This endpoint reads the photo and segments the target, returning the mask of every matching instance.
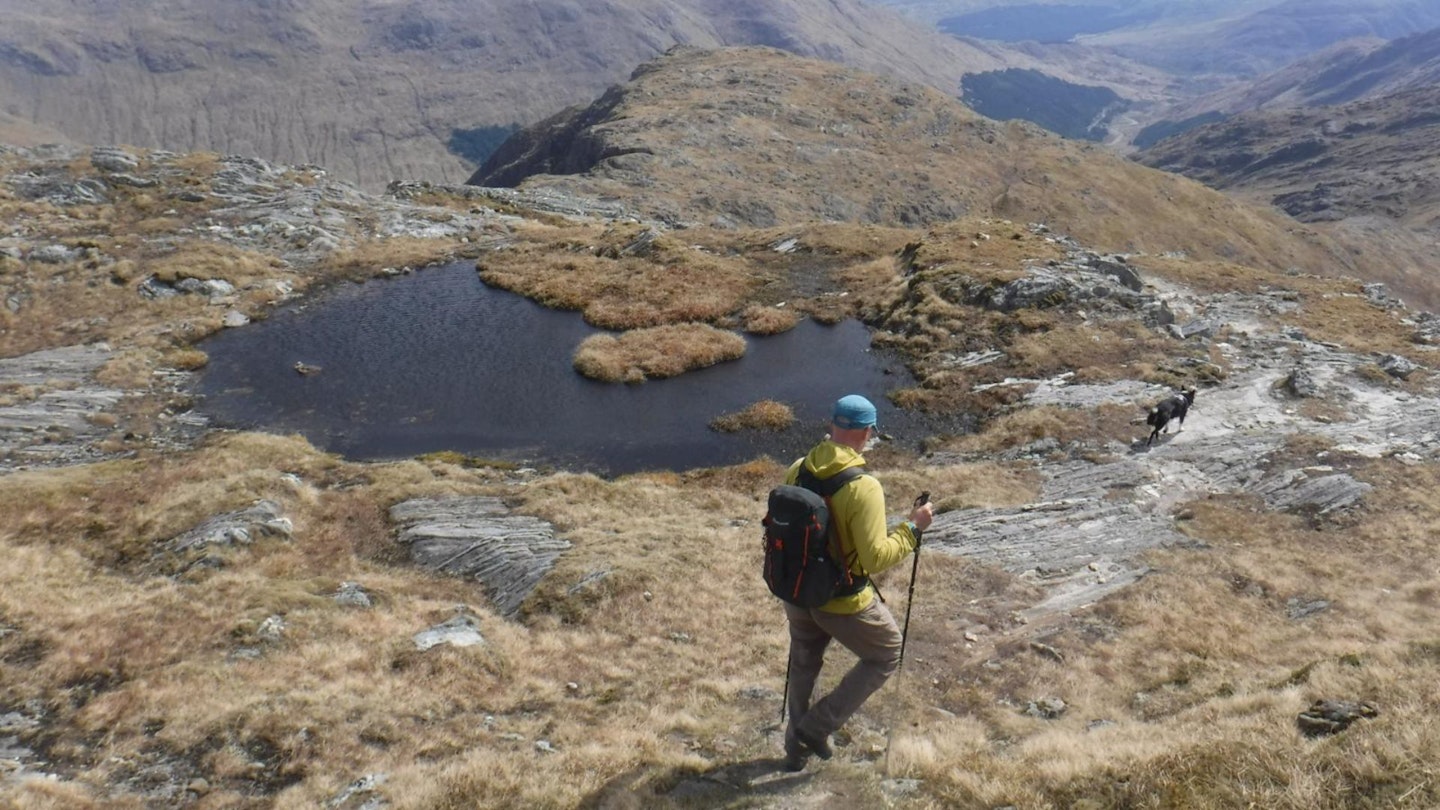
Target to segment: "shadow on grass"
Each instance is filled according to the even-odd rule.
[[[814,775],[809,772],[786,772],[783,758],[762,758],[749,761],[720,765],[704,772],[688,768],[664,768],[640,766],[614,778],[578,805],[581,810],[629,810],[643,808],[692,808],[697,809],[739,808],[761,806],[765,797],[781,796],[804,790]]]

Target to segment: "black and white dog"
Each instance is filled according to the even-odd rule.
[[[1147,449],[1162,431],[1168,434],[1168,424],[1174,419],[1178,426],[1177,432],[1183,431],[1183,423],[1196,395],[1196,389],[1191,388],[1180,392],[1176,393],[1162,401],[1149,411],[1146,421],[1153,428],[1146,442]]]

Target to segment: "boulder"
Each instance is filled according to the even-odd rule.
[[[1386,354],[1378,362],[1379,367],[1389,375],[1399,379],[1406,379],[1421,367],[1417,364],[1399,355]]]
[[[121,173],[130,172],[138,168],[139,162],[137,158],[126,151],[115,147],[97,147],[91,153],[91,165],[99,171],[111,173]]]
[[[1135,292],[1142,292],[1144,285],[1139,275],[1134,269],[1126,264],[1124,257],[1118,256],[1103,257],[1099,256],[1089,256],[1085,262],[1090,268],[1113,278],[1123,286]]]
[[[486,641],[480,632],[477,619],[462,607],[457,610],[457,616],[414,635],[412,639],[417,649],[423,652],[441,645],[464,647],[484,645]]]
[[[368,608],[373,607],[373,600],[370,594],[358,582],[346,581],[341,584],[332,598],[336,604],[345,607]]]
[[[1282,385],[1282,390],[1288,395],[1295,398],[1312,398],[1320,396],[1320,387],[1310,369],[1304,366],[1296,366],[1285,379]]]
[[[261,537],[275,537],[287,540],[293,537],[293,525],[289,518],[284,517],[278,504],[269,500],[262,500],[247,508],[215,516],[168,541],[165,545],[170,551],[180,553],[216,546],[249,545]]]
[[[1342,732],[1357,720],[1377,717],[1379,712],[1372,704],[1365,702],[1326,700],[1315,700],[1315,702],[1297,717],[1297,725],[1302,733],[1310,737],[1326,736]]]
[[[1405,309],[1405,302],[1391,294],[1386,285],[1380,282],[1364,284],[1363,289],[1364,294],[1369,301],[1376,306],[1386,309]]]
[[[139,285],[137,290],[141,297],[150,300],[157,300],[174,297],[181,294],[179,290],[155,277],[151,276],[143,280]]]

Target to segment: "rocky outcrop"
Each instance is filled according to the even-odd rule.
[[[1328,456],[1396,457],[1416,463],[1440,458],[1440,400],[1373,381],[1374,356],[1310,340],[1299,330],[1269,330],[1255,318],[1257,312],[1284,312],[1294,303],[1268,293],[1198,296],[1166,287],[1162,294],[1186,310],[1203,310],[1216,329],[1232,333],[1230,342],[1212,343],[1231,370],[1222,386],[1202,387],[1181,432],[1173,432],[1147,451],[1139,427],[1129,443],[1117,441],[1081,454],[1088,457],[1053,462],[1046,457],[1073,455],[1053,440],[1044,452],[1022,452],[1017,458],[1040,459],[1041,495],[1019,507],[961,510],[940,515],[925,536],[925,547],[962,555],[1012,571],[1045,586],[1049,597],[1021,614],[1037,617],[1090,602],[1145,575],[1142,553],[1147,549],[1190,542],[1178,527],[1177,516],[1186,502],[1218,493],[1255,495],[1271,509],[1324,518],[1361,504],[1374,487],[1327,463]],[[1137,424],[1163,389],[1135,381],[1076,385],[1068,374],[1050,380],[1006,381],[1028,387],[1025,404],[1092,409],[1106,404],[1134,408]],[[1327,441],[1333,448],[1307,460],[1276,463],[1295,434]],[[1344,419],[1319,421],[1296,413],[1294,396],[1321,401],[1348,414]],[[1296,611],[1302,611],[1317,600],[1298,600]],[[1213,341],[1202,333],[1192,339]]]
[[[181,554],[219,547],[249,545],[261,538],[292,539],[293,525],[290,519],[284,516],[279,504],[269,500],[261,500],[249,507],[212,517],[163,544],[168,551]]]
[[[507,140],[466,183],[479,186],[513,187],[529,176],[536,174],[568,175],[587,172],[602,161],[628,154],[651,154],[650,150],[641,147],[633,151],[605,139],[593,128],[607,120],[624,97],[618,88],[612,88],[588,107],[572,107],[530,127]]]
[[[455,616],[415,635],[412,640],[418,650],[423,652],[439,646],[466,647],[484,645],[486,641],[480,631],[478,619],[463,606],[458,608]]]
[[[40,351],[14,358],[0,359],[0,389],[15,392],[0,403],[0,472],[31,466],[42,466],[98,460],[107,454],[98,447],[101,441],[110,431],[106,415],[112,414],[124,398],[123,392],[98,384],[93,375],[112,356],[109,346],[95,344]]]
[[[512,618],[518,615],[522,603],[570,544],[554,536],[554,527],[535,517],[512,514],[499,499],[486,497],[440,499],[420,499],[401,502],[390,509],[390,518],[399,528],[397,540],[408,549],[413,562],[434,572],[475,579],[483,586],[500,614]]]

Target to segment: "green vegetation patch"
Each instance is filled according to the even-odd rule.
[[[1109,119],[1129,107],[1129,102],[1108,88],[1073,84],[1034,70],[1008,69],[967,75],[962,80],[963,101],[978,113],[1000,121],[1019,119],[1029,121],[1070,139],[1100,141],[1105,137]]]

